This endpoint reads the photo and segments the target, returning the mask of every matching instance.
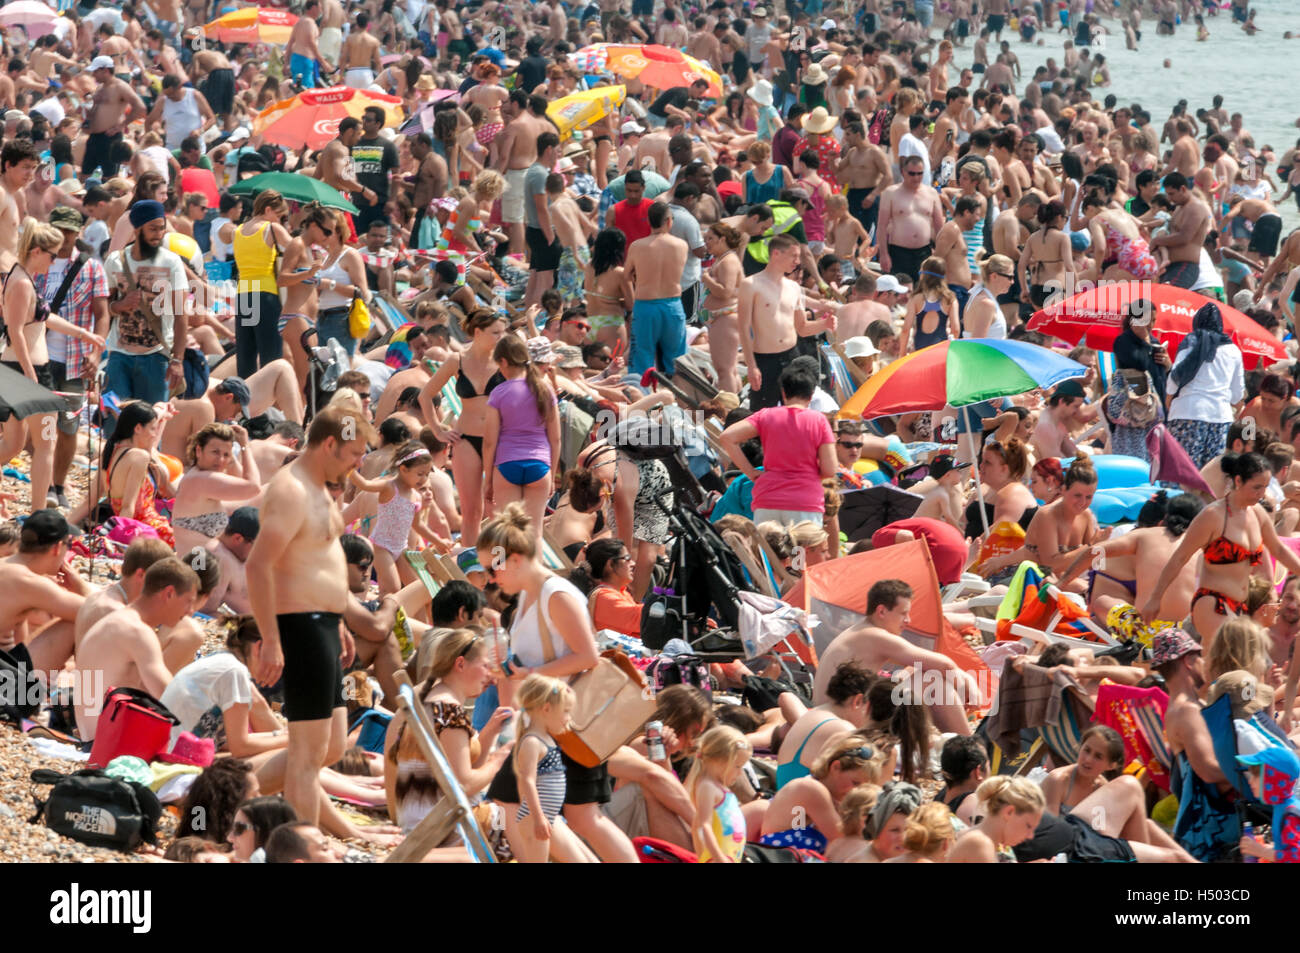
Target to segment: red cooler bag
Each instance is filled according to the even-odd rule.
[[[113,759],[123,755],[139,757],[148,763],[156,759],[157,755],[168,750],[172,727],[179,724],[179,720],[157,700],[145,692],[130,688],[110,688],[105,696],[104,705],[97,722],[96,732],[88,766],[106,767]]]

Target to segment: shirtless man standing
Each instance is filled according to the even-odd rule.
[[[935,254],[945,261],[945,281],[957,297],[959,305],[959,315],[964,317],[964,310],[974,279],[967,254],[968,248],[964,233],[975,227],[983,219],[984,199],[978,195],[963,195],[955,201],[953,218],[942,226],[937,234],[935,244]]]
[[[840,308],[837,315],[836,342],[843,345],[851,338],[865,335],[867,327],[877,320],[883,320],[893,323],[889,307],[876,299],[877,276],[872,272],[866,272],[856,278],[852,286],[849,302]]]
[[[321,85],[321,74],[336,71],[319,49],[319,31],[317,20],[321,13],[321,0],[308,0],[303,9],[302,14],[292,28],[285,50],[285,56],[289,62],[289,73],[292,79],[307,90]]]
[[[88,178],[97,168],[102,179],[107,179],[117,175],[118,163],[111,158],[112,147],[122,140],[124,130],[128,123],[144,117],[148,111],[143,102],[129,85],[114,75],[114,64],[111,57],[100,55],[91,60],[90,70],[97,85],[85,126],[88,135],[82,165],[82,179]]]
[[[850,212],[870,235],[876,226],[882,187],[892,182],[889,158],[885,150],[867,140],[865,129],[860,123],[850,122],[844,128],[844,147],[835,165],[836,179],[845,190]]]
[[[625,273],[634,290],[633,314],[630,327],[629,372],[638,375],[653,367],[669,374],[673,373],[676,359],[686,353],[686,317],[681,298],[681,280],[689,251],[687,243],[671,234],[672,213],[665,203],[654,203],[647,213],[652,234],[632,243],[627,252]]]
[[[915,283],[922,262],[933,253],[935,236],[944,223],[941,199],[937,191],[924,183],[924,162],[921,156],[904,156],[902,163],[903,182],[886,188],[881,199],[876,241],[882,272],[904,274]]]
[[[369,15],[363,11],[356,14],[354,27],[343,44],[339,62],[344,72],[344,85],[354,89],[366,89],[374,85],[376,77],[382,69],[379,39],[368,32]]]
[[[433,149],[431,138],[428,133],[420,132],[409,140],[410,153],[416,164],[415,178],[411,184],[412,204],[416,211],[409,239],[409,247],[419,248],[418,239],[421,226],[431,201],[445,194],[448,184],[449,172],[446,160]]]
[[[529,109],[529,96],[521,90],[514,90],[500,109],[507,124],[496,140],[498,168],[506,178],[506,188],[501,200],[501,216],[510,237],[510,254],[522,254],[525,249],[525,193],[524,182],[528,169],[537,161],[536,142],[540,133],[554,129],[546,119],[539,120]]]
[[[874,583],[868,592],[865,622],[840,633],[824,650],[814,686],[813,704],[822,704],[827,701],[826,687],[837,666],[842,662],[851,660],[872,673],[887,668],[915,667],[921,670],[941,674],[945,688],[951,686],[956,697],[944,697],[939,705],[926,701],[932,718],[940,731],[969,735],[971,730],[963,708],[966,697],[978,697],[978,688],[968,674],[962,671],[945,655],[917,647],[901,635],[909,618],[913,594],[912,587],[902,580],[886,579]],[[963,690],[974,694],[964,696]],[[921,699],[911,699],[919,704]]]
[[[799,339],[835,329],[835,317],[810,321],[803,307],[802,291],[797,283],[786,277],[799,262],[802,247],[794,237],[782,233],[769,241],[769,258],[764,270],[743,279],[738,290],[738,327],[751,390],[750,409],[755,410],[779,405],[781,398],[779,379],[782,368],[797,356]]]
[[[1160,276],[1159,282],[1190,290],[1199,278],[1201,248],[1212,225],[1212,216],[1208,205],[1195,194],[1188,179],[1180,173],[1174,172],[1165,176],[1163,182],[1165,193],[1177,207],[1171,222],[1169,234],[1154,236],[1149,243],[1153,249],[1166,246],[1171,260]]]
[[[233,107],[235,88],[235,77],[231,63],[224,53],[218,50],[205,48],[194,53],[191,63],[191,78],[200,90],[215,114],[222,117],[230,113]]]
[[[348,594],[346,559],[339,539],[343,531],[342,517],[325,484],[344,480],[360,461],[375,433],[367,420],[346,406],[329,406],[312,420],[305,451],[292,465],[281,470],[268,484],[260,529],[246,561],[249,602],[263,639],[257,681],[268,686],[284,676],[285,713],[290,722],[284,796],[300,817],[317,823],[320,811],[319,769],[341,758],[347,738],[341,667],[355,654],[351,637],[341,625]]]
[[[18,239],[24,217],[28,214],[27,201],[27,191],[33,180],[39,163],[39,153],[29,139],[9,139],[0,151],[0,256],[3,260],[0,264],[7,270],[16,259]]]
[[[66,519],[55,508],[34,511],[23,523],[17,554],[0,561],[0,588],[6,595],[0,614],[0,648],[10,653],[20,664],[27,663],[34,672],[57,675],[73,652],[75,620],[85,598],[94,591],[68,562],[68,541],[72,531]],[[32,623],[40,624],[51,619],[39,632],[31,632]]]
[[[345,22],[345,14],[341,0],[323,0],[321,17],[319,23],[318,47],[326,61],[338,63],[340,59],[343,40],[342,28]]]
[[[200,581],[193,570],[174,556],[153,564],[147,571],[139,597],[103,617],[85,633],[76,661],[79,675],[84,678],[91,672],[107,687],[137,689],[159,698],[171,680],[171,673],[165,664],[158,630],[160,626],[175,626],[192,611]],[[75,708],[79,736],[84,741],[92,741],[104,698],[88,698],[79,692]]]
[[[362,137],[361,120],[350,115],[339,122],[337,138],[327,143],[320,155],[313,176],[343,193],[363,193],[365,198],[373,200],[378,197],[355,180],[350,150]]]

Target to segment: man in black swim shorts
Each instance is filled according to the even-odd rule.
[[[278,471],[267,488],[260,529],[246,561],[249,601],[262,638],[261,666],[256,674],[261,684],[274,684],[283,673],[284,712],[290,723],[283,795],[301,819],[318,824],[322,797],[318,770],[342,757],[347,734],[341,668],[354,657],[353,639],[341,623],[348,596],[347,565],[340,539],[343,529],[342,517],[325,484],[344,480],[360,460],[375,432],[362,413],[346,405],[333,405],[316,415],[307,434],[307,448],[293,464]]]

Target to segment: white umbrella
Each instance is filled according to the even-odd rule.
[[[0,25],[7,27],[21,26],[29,37],[33,38],[45,35],[54,31],[54,24],[59,18],[59,14],[41,0],[16,0],[0,8]]]

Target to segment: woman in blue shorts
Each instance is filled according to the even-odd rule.
[[[535,339],[536,348],[515,334],[507,334],[497,343],[493,355],[505,380],[492,391],[488,401],[483,447],[484,483],[484,507],[487,514],[512,502],[522,501],[535,527],[541,528],[547,499],[551,492],[552,474],[557,470],[560,439],[556,395],[551,385],[543,378],[540,365],[551,363],[550,343],[544,338]]]

